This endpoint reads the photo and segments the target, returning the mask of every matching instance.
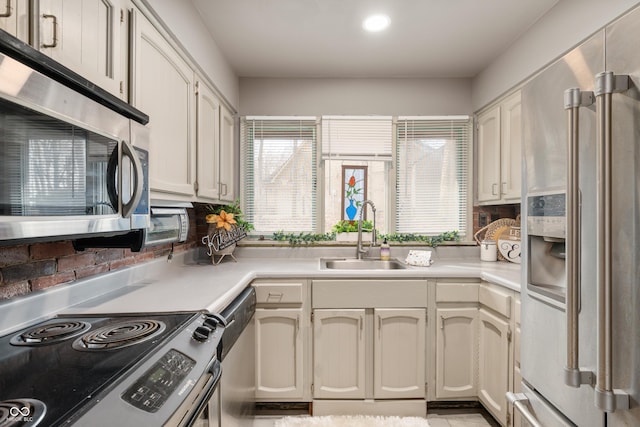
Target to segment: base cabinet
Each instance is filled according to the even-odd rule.
[[[477,395],[477,346],[478,311],[477,307],[468,307],[464,308],[438,308],[436,323],[436,399],[448,399],[471,398]]]
[[[256,333],[256,400],[260,402],[289,402],[310,400],[310,363],[309,340],[310,335],[308,282],[304,280],[260,280],[251,283],[256,290],[257,307],[255,315]]]
[[[314,398],[340,399],[365,399],[365,309],[344,309],[342,310],[314,310],[313,314],[314,352],[314,380],[313,394]]]
[[[509,341],[508,337],[509,331],[509,322],[481,308],[479,312],[479,384],[478,397],[488,411],[504,425],[507,419],[507,403],[505,395],[510,388],[509,383]]]
[[[256,399],[301,399],[303,395],[303,341],[301,327],[303,320],[303,309],[273,309],[257,308],[255,313],[256,327]]]

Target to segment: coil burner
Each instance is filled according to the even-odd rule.
[[[77,336],[88,330],[91,326],[89,323],[81,321],[60,321],[34,327],[20,334],[13,337],[10,342],[12,345],[25,346],[30,346],[47,345],[63,341]]]
[[[128,320],[105,326],[89,332],[74,341],[73,346],[74,349],[84,351],[93,351],[108,350],[126,347],[146,341],[162,333],[166,327],[164,323],[160,321],[145,319],[139,320]]]

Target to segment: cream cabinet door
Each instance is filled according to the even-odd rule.
[[[479,374],[478,397],[488,411],[503,425],[507,425],[507,403],[505,395],[509,388],[509,323],[501,318],[482,308],[479,311]]]
[[[506,98],[500,105],[501,113],[501,189],[500,187],[501,198],[507,201],[519,202],[521,196],[521,184],[522,156],[521,149],[522,131],[521,127],[522,123],[521,118],[521,95],[519,91]]]
[[[500,199],[500,170],[501,166],[500,149],[501,132],[500,115],[500,106],[496,107],[482,114],[477,116],[477,149],[478,169],[477,173],[478,181],[477,185],[478,197],[478,202],[496,201]]]
[[[195,105],[194,72],[156,28],[135,8],[132,13],[134,33],[133,40],[133,72],[132,105],[149,115],[150,143],[150,185],[152,192],[164,194],[163,198],[171,198],[175,195],[191,198],[195,195],[194,185],[196,176],[195,121]]]
[[[313,311],[314,352],[314,381],[313,398],[352,399],[365,399],[365,309],[347,309],[341,310],[317,309]]]
[[[437,308],[436,316],[436,398],[440,399],[449,398],[471,398],[477,396],[477,370],[476,366],[478,346],[478,309],[474,307],[465,307],[463,308]]]
[[[426,332],[426,309],[374,309],[374,398],[379,399],[425,398]]]
[[[220,127],[221,105],[220,101],[211,88],[204,81],[198,80],[196,94],[197,102],[197,197],[214,200],[219,200],[220,145]]]
[[[220,148],[220,185],[219,194],[220,200],[230,202],[234,201],[236,196],[235,181],[235,146],[234,142],[235,132],[235,123],[234,116],[226,107],[222,106],[220,122],[221,123]]]
[[[28,7],[29,0],[4,0],[0,6],[0,28],[17,38],[25,42],[28,42],[29,23]]]
[[[258,308],[255,313],[256,329],[256,398],[272,400],[277,399],[299,399],[303,397],[303,335],[302,331],[303,309],[264,309]]]
[[[40,40],[37,49],[116,96],[124,96],[120,91],[120,84],[122,80],[119,55],[121,31],[126,31],[126,27],[121,28],[121,15],[120,0],[39,0],[39,27]]]

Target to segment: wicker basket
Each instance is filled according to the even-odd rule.
[[[520,226],[520,215],[516,219],[508,218],[502,218],[492,222],[486,226],[477,231],[474,235],[474,239],[479,245],[482,240],[492,240],[497,242],[498,237],[507,229],[513,226]],[[504,261],[506,260],[503,255],[498,252],[498,259]]]

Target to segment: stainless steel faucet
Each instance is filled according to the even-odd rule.
[[[367,254],[371,248],[377,244],[376,227],[376,209],[374,203],[370,200],[365,200],[362,204],[359,217],[358,226],[358,233],[356,255],[356,259],[363,259],[363,255]],[[363,217],[367,204],[369,204],[373,213],[373,222],[372,237],[370,245],[365,249],[362,244],[362,225]]]

